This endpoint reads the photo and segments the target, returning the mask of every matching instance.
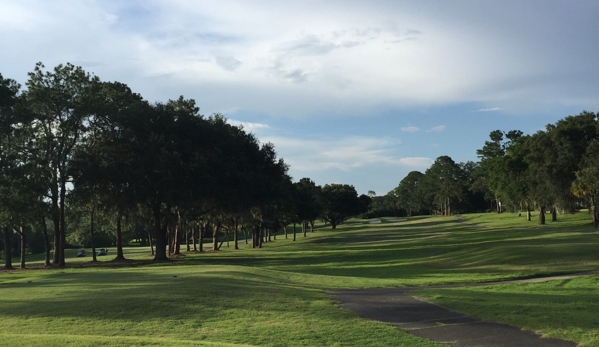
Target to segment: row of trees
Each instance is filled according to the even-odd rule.
[[[67,237],[78,227],[90,228],[87,237],[94,249],[94,232],[106,227],[106,220],[111,220],[118,259],[123,259],[123,228],[138,230],[133,237],[147,240],[155,251],[155,260],[167,260],[170,253],[179,254],[181,241],[192,239],[194,246],[208,232],[212,233],[214,251],[219,248],[219,235],[232,233],[236,249],[238,229],[251,230],[253,247],[260,247],[271,231],[275,232],[289,223],[299,223],[305,227],[321,216],[334,227],[344,220],[367,209],[368,199],[360,198],[352,186],[336,184],[319,187],[307,178],[292,184],[285,161],[278,157],[272,144],[260,144],[254,135],[232,125],[220,114],[203,118],[193,99],[180,98],[163,103],[150,103],[120,82],[105,82],[72,64],[60,65],[48,72],[39,62],[29,76],[24,90],[13,80],[0,77],[0,224],[3,236],[5,267],[10,268],[14,233],[20,235],[21,267],[25,266],[26,245],[37,243],[27,240],[27,235],[43,238],[47,264],[65,266],[65,250],[68,246]]]
[[[599,184],[597,173],[599,169],[599,121],[595,113],[585,111],[575,116],[569,116],[532,135],[524,135],[519,131],[510,131],[506,133],[495,131],[490,134],[490,139],[477,153],[481,159],[480,174],[485,179],[479,179],[481,189],[485,189],[487,196],[492,197],[497,203],[499,213],[504,205],[518,208],[527,212],[527,216],[530,221],[530,210],[535,209],[539,211],[539,224],[545,224],[545,211],[550,210],[553,221],[557,220],[558,211],[571,213],[582,207],[589,207],[594,225],[597,226],[596,203],[596,194]]]
[[[457,163],[449,156],[441,156],[436,159],[429,169],[424,172],[412,171],[400,181],[399,185],[387,194],[381,201],[381,205],[389,209],[394,209],[407,216],[411,216],[415,214],[436,214],[449,215],[453,213],[478,212],[487,210],[490,204],[485,200],[482,192],[472,189],[478,164],[473,162]]]
[[[550,210],[554,222],[559,211],[571,213],[582,207],[590,208],[594,226],[598,224],[596,209],[599,190],[599,122],[597,114],[585,111],[575,116],[569,116],[532,135],[526,135],[517,130],[505,132],[497,130],[490,133],[490,140],[485,142],[482,148],[476,151],[480,162],[455,163],[448,155],[437,158],[430,168],[423,173],[416,171],[411,172],[381,201],[381,205],[401,209],[408,215],[415,213],[432,213],[445,214],[480,211],[491,208],[499,212],[509,209],[527,212],[527,219],[531,220],[531,210],[537,209],[539,213],[539,224],[545,224],[545,212]]]

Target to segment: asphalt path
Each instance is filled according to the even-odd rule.
[[[413,335],[454,346],[465,347],[577,347],[576,343],[569,341],[542,338],[537,334],[531,331],[523,331],[519,327],[493,322],[489,322],[421,300],[411,295],[410,291],[419,289],[476,286],[499,284],[535,282],[571,278],[598,273],[597,271],[578,274],[509,281],[471,284],[425,287],[379,288],[351,290],[338,290],[330,293],[333,299],[339,302],[341,308],[352,310],[365,318],[389,323],[406,330]]]

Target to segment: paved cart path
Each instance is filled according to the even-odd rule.
[[[519,327],[498,323],[486,321],[418,299],[410,295],[410,291],[418,289],[475,286],[498,284],[537,282],[560,279],[566,279],[593,274],[598,274],[599,272],[588,272],[579,274],[497,282],[427,287],[377,288],[350,290],[340,290],[331,292],[332,299],[340,302],[340,307],[354,311],[364,318],[390,323],[409,332],[414,335],[453,346],[464,347],[577,347],[575,342],[554,339],[546,339],[531,331],[523,331]]]

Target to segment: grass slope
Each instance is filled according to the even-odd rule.
[[[399,222],[347,224],[334,231],[322,228],[294,242],[279,235],[277,241],[268,243],[261,249],[251,249],[243,244],[242,250],[188,254],[169,263],[117,268],[101,267],[17,271],[0,274],[0,346],[38,346],[42,340],[44,346],[176,346],[440,346],[412,336],[389,325],[362,319],[351,312],[338,309],[326,293],[331,289],[475,282],[591,270],[597,269],[599,236],[589,227],[587,215],[565,216],[561,221],[541,228],[515,215],[464,215],[459,221],[454,217],[421,217]],[[573,327],[559,328],[578,339],[589,332],[588,325],[580,323]],[[127,248],[126,257],[134,259],[148,259],[147,249]],[[453,297],[444,291],[430,294],[435,301]],[[496,295],[492,289],[475,288],[480,297]],[[547,284],[538,284],[540,293],[555,291]],[[68,258],[69,265],[90,260],[89,258]],[[459,299],[443,301],[449,305],[458,305]],[[580,291],[574,287],[568,295],[573,297]],[[535,316],[529,316],[530,321],[539,321]]]

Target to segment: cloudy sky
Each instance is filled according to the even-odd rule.
[[[361,194],[373,189],[380,196],[393,189],[410,170],[425,171],[437,156],[448,155],[458,163],[476,159],[475,149],[482,147],[490,131],[518,129],[531,134],[551,123],[584,110],[599,111],[599,2],[595,0],[514,0],[454,0],[284,1],[100,0],[54,1],[0,0],[0,73],[23,84],[38,60],[50,68],[69,61],[99,76],[102,80],[123,82],[150,101],[165,101],[182,95],[196,100],[205,116],[220,111],[231,121],[255,133],[262,142],[271,142],[289,165],[294,181],[307,176],[319,183],[352,183]]]

